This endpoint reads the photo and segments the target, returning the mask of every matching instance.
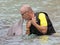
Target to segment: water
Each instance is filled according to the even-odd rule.
[[[60,45],[60,21],[59,20],[60,20],[60,0],[0,0],[0,45],[37,45],[38,44],[38,45]],[[32,9],[34,10],[35,13],[36,11],[44,11],[47,12],[49,14],[49,16],[53,24],[53,26],[54,26],[55,30],[56,30],[57,34],[51,36],[41,36],[41,37],[36,37],[36,36],[33,36],[33,35],[29,37],[28,36],[22,36],[21,38],[20,36],[9,37],[5,35],[6,35],[9,28],[11,25],[14,24],[15,22],[18,22],[21,17],[19,10],[22,4],[23,5],[23,4],[28,4],[31,5]],[[24,28],[25,29],[25,28]],[[32,36],[33,36],[33,37]],[[28,38],[27,37],[28,37]],[[44,38],[45,37],[45,38]]]

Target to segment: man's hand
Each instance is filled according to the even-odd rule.
[[[30,34],[30,30],[26,30],[26,34],[29,35]]]
[[[35,25],[37,21],[36,22],[36,17],[35,17],[33,18],[32,18],[31,22],[34,26]]]

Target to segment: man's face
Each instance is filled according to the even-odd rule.
[[[31,20],[31,14],[33,14],[29,11],[24,11],[26,12],[22,12],[22,18],[26,20]]]

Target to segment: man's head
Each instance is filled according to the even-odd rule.
[[[26,19],[27,20],[33,19],[32,18],[34,15],[34,13],[32,9],[29,5],[26,4],[22,6],[20,10],[20,12],[22,16],[22,18]]]

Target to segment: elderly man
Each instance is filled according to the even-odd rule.
[[[20,10],[20,12],[22,16],[23,19],[27,20],[26,27],[26,34],[31,35],[29,34],[34,34],[39,36],[42,35],[51,35],[51,34],[55,33],[55,31],[51,22],[47,14],[48,13],[42,12],[38,12],[34,13],[34,12],[30,6],[28,5],[23,5]]]

